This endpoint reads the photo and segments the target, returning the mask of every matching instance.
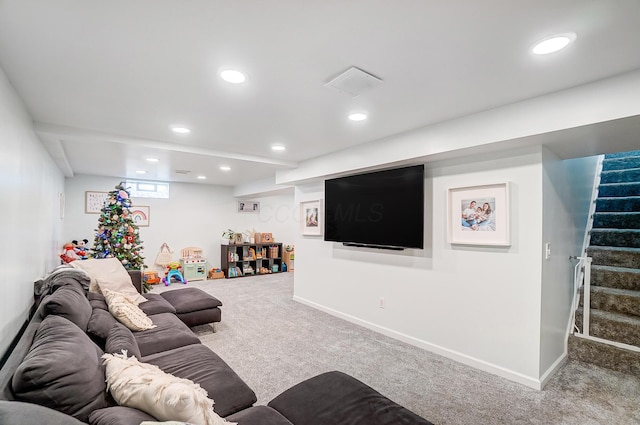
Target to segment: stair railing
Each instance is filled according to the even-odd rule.
[[[576,325],[576,312],[579,307],[580,302],[579,291],[584,285],[584,292],[585,296],[584,305],[586,306],[583,312],[583,325],[586,324],[586,335],[588,335],[589,326],[590,300],[590,288],[591,258],[587,256],[587,251],[590,239],[590,234],[592,229],[596,207],[596,203],[603,165],[604,155],[600,155],[597,160],[592,189],[591,200],[582,245],[581,256],[572,256],[569,258],[579,260],[574,269],[573,293],[571,315],[567,332],[567,337],[575,331],[580,332]]]
[[[591,275],[591,267],[592,257],[578,257],[572,256],[571,259],[577,259],[578,261],[574,269],[574,292],[572,302],[571,334],[580,333],[584,336],[589,336],[590,316],[590,297]],[[584,287],[583,294],[584,294],[583,313],[583,328],[581,333],[580,330],[576,325],[575,314],[579,307],[580,301],[579,292],[581,287]]]

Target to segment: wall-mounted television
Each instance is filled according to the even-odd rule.
[[[419,165],[360,174],[325,180],[325,218],[324,241],[342,242],[344,245],[394,249],[415,248],[424,249],[424,165]]]

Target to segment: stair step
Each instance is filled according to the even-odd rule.
[[[615,183],[636,182],[640,182],[640,168],[632,168],[634,169],[603,171],[600,176],[600,181],[602,184]]]
[[[606,228],[613,229],[611,228],[624,229],[640,229],[640,212],[596,212],[593,217],[593,228]]]
[[[590,245],[595,246],[628,247],[640,248],[640,229],[592,229],[590,233]]]
[[[590,335],[601,338],[626,344],[640,347],[640,318],[638,317],[594,309],[590,309]],[[581,307],[576,310],[576,323],[579,329],[583,330],[583,309]]]
[[[633,268],[615,267],[600,265],[592,265],[591,270],[591,282],[592,286],[597,286],[621,289],[640,291],[640,270]]]
[[[626,157],[640,157],[640,150],[634,150],[632,151],[620,152],[608,154],[605,154],[605,161],[609,159],[621,158]]]
[[[616,267],[622,267],[634,269],[640,267],[640,249],[636,248],[605,247],[601,246],[590,246],[587,250],[588,256],[592,257],[592,265],[600,265]]]
[[[591,340],[570,335],[568,342],[568,357],[573,360],[577,360],[616,371],[636,376],[640,376],[640,353]]]
[[[604,197],[617,197],[636,196],[640,196],[640,183],[635,182],[633,183],[620,183],[600,184],[598,187],[598,192],[599,196]]]
[[[631,290],[611,288],[605,287],[591,286],[591,300],[590,304],[591,308],[599,310],[640,317],[640,292]],[[583,306],[583,297],[580,297],[580,305]]]
[[[624,170],[632,169],[636,168],[640,168],[640,156],[625,156],[623,157],[603,159],[602,168],[603,171]]]
[[[627,197],[600,197],[596,199],[596,212],[635,212],[640,211],[640,196],[629,196]]]

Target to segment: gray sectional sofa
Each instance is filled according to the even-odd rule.
[[[107,391],[104,366],[100,357],[105,353],[119,353],[124,350],[142,362],[157,365],[162,371],[198,383],[215,402],[214,411],[226,420],[243,425],[359,425],[406,424],[427,425],[429,422],[383,396],[363,383],[341,372],[329,372],[304,381],[279,395],[266,406],[254,406],[257,399],[253,390],[214,352],[202,344],[169,301],[155,294],[147,294],[148,301],[139,305],[157,327],[134,333],[114,319],[101,295],[87,292],[80,283],[70,277],[61,280],[41,301],[0,371],[0,424],[5,425],[29,425],[34,424],[77,425],[82,423],[96,425],[139,425],[144,421],[157,421],[154,417],[140,410],[118,405]],[[186,321],[212,317],[209,309],[202,308],[201,316],[195,319],[192,313]],[[132,279],[139,289],[139,277],[134,271]]]

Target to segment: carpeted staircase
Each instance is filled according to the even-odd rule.
[[[591,294],[590,335],[596,337],[640,348],[640,150],[623,153],[606,155],[604,159],[590,239],[587,255],[592,258],[591,279]],[[569,357],[626,373],[640,375],[640,352],[581,338],[571,335],[569,339]],[[576,314],[576,324],[582,332],[583,312],[583,299]]]

